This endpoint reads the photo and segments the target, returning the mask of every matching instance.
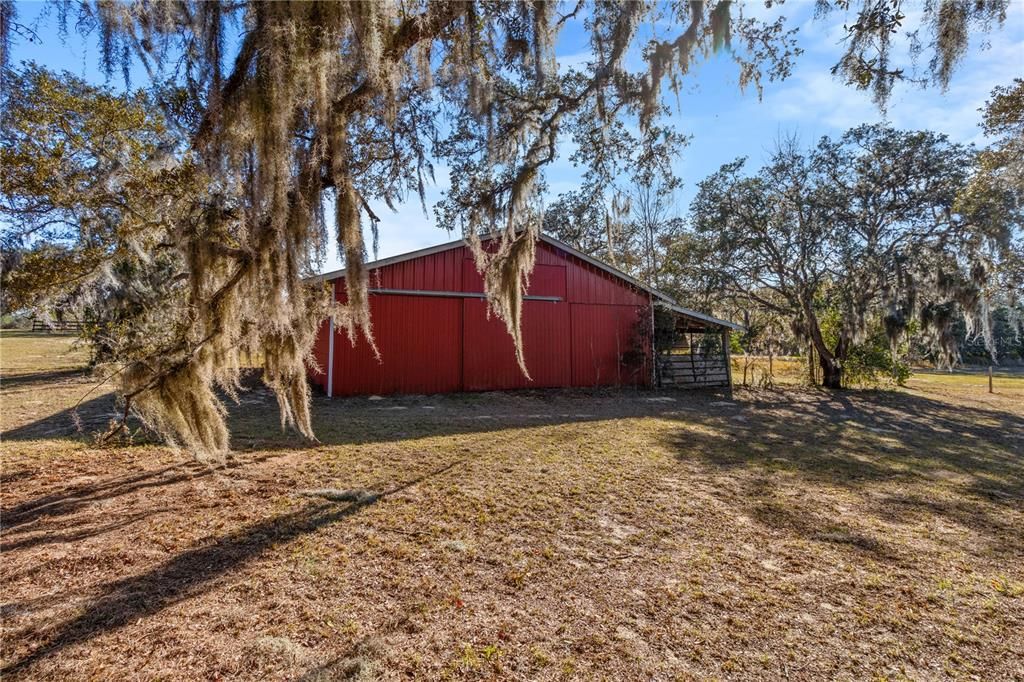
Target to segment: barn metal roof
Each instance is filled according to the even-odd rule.
[[[679,314],[712,324],[728,328],[737,331],[745,331],[745,327],[736,323],[724,320],[680,306],[674,303],[669,303],[667,307]]]
[[[660,299],[661,303],[674,312],[706,323],[743,332],[745,328],[741,325],[680,306],[675,300],[666,294],[645,284],[613,266],[592,257],[549,235],[541,233],[539,239],[624,281]],[[445,243],[366,263],[367,269],[374,269],[450,250],[468,245],[466,239],[460,239]],[[314,276],[311,281],[330,281],[344,276],[345,268]]]

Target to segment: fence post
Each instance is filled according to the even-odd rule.
[[[990,394],[994,392],[993,389],[993,368],[991,364],[988,369],[988,391]]]

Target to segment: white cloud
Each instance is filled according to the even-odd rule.
[[[1024,40],[1021,35],[1021,27],[1008,20],[1004,29],[992,35],[988,48],[973,48],[954,76],[948,91],[944,93],[934,87],[922,88],[908,84],[898,85],[889,104],[886,119],[895,127],[934,130],[945,133],[957,141],[980,143],[979,110],[995,86],[1007,84],[1020,75],[1024,60]],[[835,49],[828,55],[802,61],[789,84],[765,97],[765,109],[768,115],[780,121],[825,125],[840,131],[864,122],[879,122],[884,118],[872,101],[869,92],[859,91],[831,76],[828,67],[839,55],[839,49]]]
[[[773,2],[771,7],[766,7],[764,0],[741,0],[738,4],[741,13],[744,18],[752,18],[767,22],[773,22],[781,16],[790,16],[800,13],[808,6],[812,6],[814,2],[789,2],[783,3]]]
[[[835,79],[825,70],[819,69],[800,69],[792,80],[790,85],[766,97],[763,106],[769,117],[780,120],[824,124],[837,129],[845,129],[859,123],[876,119],[879,115],[868,95],[844,85]]]
[[[558,68],[559,74],[565,75],[570,69],[585,70],[587,63],[593,59],[593,55],[589,50],[571,54],[556,55],[556,60],[558,63]]]

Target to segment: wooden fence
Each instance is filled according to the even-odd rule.
[[[48,323],[42,320],[33,319],[31,331],[36,332],[38,331],[50,333],[78,333],[82,331],[83,327],[83,323],[77,320],[69,321],[53,321]]]
[[[661,355],[659,360],[661,364],[661,384],[665,386],[684,387],[715,386],[726,386],[729,382],[729,370],[724,354],[705,355],[701,354],[684,354],[670,353]]]

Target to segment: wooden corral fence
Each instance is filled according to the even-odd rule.
[[[46,322],[38,319],[33,319],[31,331],[35,332],[60,333],[78,333],[82,331],[83,327],[83,322],[76,320],[66,320]]]
[[[660,382],[662,386],[680,388],[730,386],[729,336],[727,331],[715,337],[721,340],[714,344],[707,344],[708,335],[681,334],[674,348],[659,354]]]

